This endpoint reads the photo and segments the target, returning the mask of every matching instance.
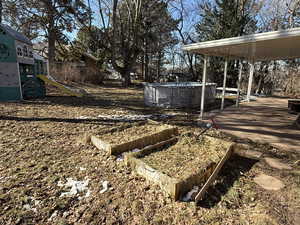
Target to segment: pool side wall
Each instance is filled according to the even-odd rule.
[[[199,107],[201,102],[202,88],[202,84],[194,82],[188,82],[186,83],[164,83],[160,84],[156,83],[146,83],[144,86],[144,101],[145,105],[150,106],[162,107],[169,108],[194,108]],[[216,84],[212,83],[206,84],[205,97],[205,103],[210,104],[215,101],[216,91]]]

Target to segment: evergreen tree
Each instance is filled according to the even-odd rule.
[[[201,13],[201,18],[200,22],[196,26],[196,30],[198,34],[199,41],[204,41],[215,40],[224,38],[228,38],[247,34],[252,33],[256,30],[256,23],[255,18],[253,13],[253,9],[255,2],[254,0],[215,0],[214,3],[208,2],[200,5]],[[211,57],[210,62],[210,70],[214,71],[210,76],[211,81],[215,82],[221,86],[223,79],[223,75],[224,59],[217,57]],[[229,62],[228,71],[228,85],[235,86],[236,81],[237,77],[237,67],[233,66],[237,64],[234,62]]]

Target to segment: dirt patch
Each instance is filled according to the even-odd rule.
[[[153,134],[159,132],[163,130],[168,126],[145,124],[146,125],[136,126],[119,131],[118,131],[108,134],[103,135],[99,137],[102,140],[112,145],[120,144],[125,142],[129,142],[136,139],[140,138],[144,136]]]

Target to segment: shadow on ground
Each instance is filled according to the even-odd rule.
[[[66,123],[79,123],[105,125],[110,125],[118,123],[131,122],[137,122],[133,120],[122,121],[106,119],[75,119],[65,118],[45,117],[41,118],[33,117],[25,117],[5,116],[0,116],[0,120],[20,121],[31,122],[36,122],[45,121],[49,122]]]
[[[219,174],[219,179],[217,180],[221,181],[214,185],[209,188],[205,195],[205,198],[198,203],[198,206],[209,209],[214,207],[221,201],[223,196],[227,194],[231,187],[232,188],[234,183],[245,173],[251,169],[258,161],[256,160],[246,158],[235,155],[233,155],[225,164]],[[231,208],[229,204],[226,208]]]

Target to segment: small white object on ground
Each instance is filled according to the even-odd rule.
[[[58,186],[63,187],[61,186],[67,187],[71,187],[70,191],[66,192],[64,192],[59,196],[62,197],[66,197],[64,196],[70,197],[76,195],[81,192],[87,191],[87,193],[89,192],[88,187],[89,179],[88,179],[84,181],[78,181],[74,180],[71,178],[67,178],[67,182],[64,184],[60,181],[58,182]]]
[[[187,202],[193,200],[194,200],[194,199],[196,195],[199,191],[199,187],[198,186],[194,186],[192,190],[187,193],[182,199],[182,201]]]
[[[173,116],[171,115],[163,114],[145,115],[129,115],[131,114],[123,115],[125,114],[121,115],[117,114],[113,115],[100,115],[102,114],[98,115],[98,118],[100,118],[104,120],[108,120],[125,121],[144,121],[150,119],[165,119],[171,117]]]
[[[92,119],[86,116],[80,116],[75,119]]]
[[[142,150],[140,149],[136,148],[131,151],[132,152],[140,152]]]
[[[98,115],[98,119],[99,118],[106,120],[110,120],[123,121],[141,121],[149,119],[153,116],[151,115],[120,115],[114,114],[116,115]]]
[[[30,206],[32,205],[28,204],[25,204],[23,207],[24,209],[33,211],[33,212],[37,213],[37,209]]]
[[[57,217],[58,212],[59,211],[55,210],[48,220],[50,222],[51,221],[56,217]]]
[[[122,154],[120,155],[118,155],[116,161],[124,161],[124,155]]]
[[[79,171],[85,171],[87,169],[83,167],[78,168],[81,170]]]
[[[109,189],[108,185],[109,187],[109,182],[107,181],[103,181],[102,184],[103,188],[100,192],[100,194],[101,194],[107,191]]]

